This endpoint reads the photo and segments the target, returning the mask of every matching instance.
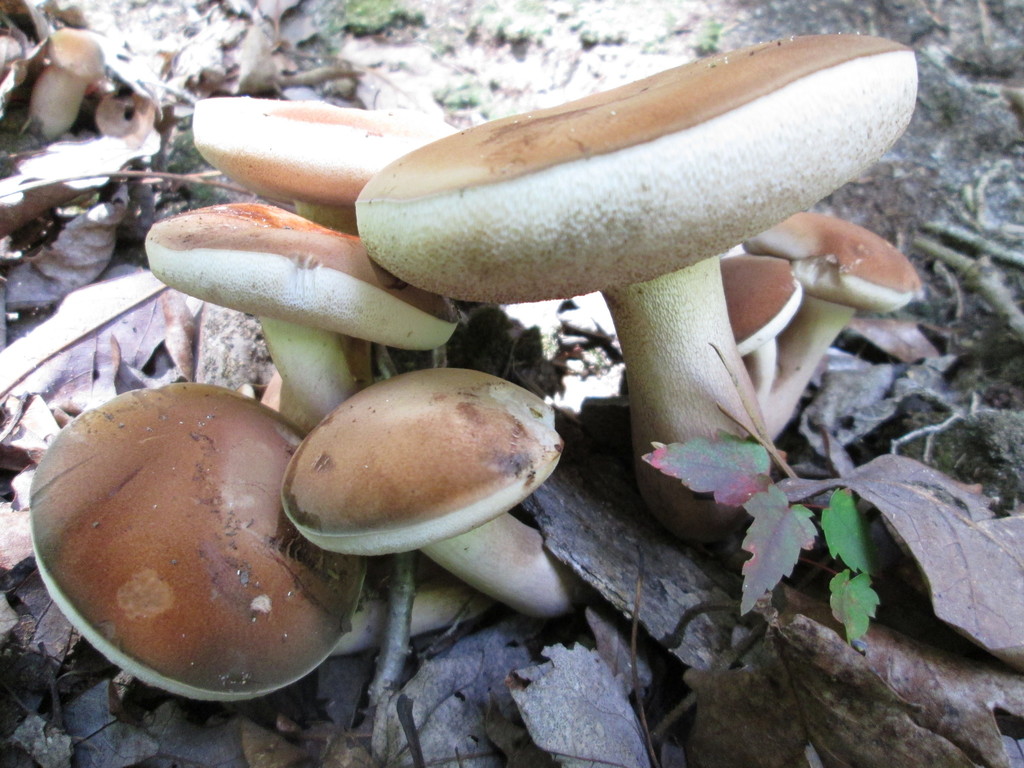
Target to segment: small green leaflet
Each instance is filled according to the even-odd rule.
[[[821,512],[821,523],[826,542],[831,556],[842,560],[851,570],[872,573],[875,565],[875,548],[870,538],[866,520],[857,508],[851,493],[844,489],[838,489],[832,494],[828,506]]]
[[[817,532],[811,511],[801,505],[790,506],[786,497],[776,486],[771,485],[768,490],[754,495],[743,506],[754,518],[741,547],[752,554],[743,566],[744,579],[742,589],[741,614],[748,612],[759,598],[772,589],[785,577],[789,575],[799,558],[800,550],[811,547],[816,539]]]
[[[684,443],[662,444],[654,442],[655,450],[643,456],[644,460],[665,474],[681,480],[691,490],[701,493],[713,493],[717,503],[733,506],[743,506],[754,494],[765,491],[772,483],[769,476],[770,462],[768,454],[762,446],[720,431],[716,438],[695,438]]]
[[[869,574],[861,573],[852,578],[850,570],[844,570],[831,579],[829,586],[831,594],[830,603],[833,614],[845,627],[847,641],[852,644],[866,633],[869,627],[870,619],[874,617],[880,599],[872,587]]]

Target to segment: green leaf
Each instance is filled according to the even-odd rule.
[[[830,603],[833,614],[845,627],[847,641],[852,644],[866,633],[869,627],[870,619],[874,617],[879,601],[879,597],[872,587],[869,573],[861,573],[851,579],[851,571],[844,570],[831,579],[829,586],[831,594]]]
[[[742,567],[744,578],[742,590],[741,613],[749,611],[758,599],[777,585],[781,579],[790,574],[799,557],[800,550],[812,546],[817,534],[811,511],[800,505],[789,506],[787,497],[773,484],[766,492],[757,493],[743,506],[754,518],[741,547],[752,554]]]
[[[686,442],[666,445],[654,442],[655,450],[643,456],[644,460],[665,474],[680,480],[693,491],[713,494],[718,503],[733,506],[743,505],[754,494],[765,491],[771,484],[769,476],[770,462],[768,454],[762,446],[721,431],[715,439],[699,437]]]
[[[857,508],[851,493],[845,489],[838,489],[832,494],[828,506],[821,512],[821,525],[830,554],[834,558],[840,558],[852,571],[873,572],[877,561],[874,545],[870,538],[867,521]]]

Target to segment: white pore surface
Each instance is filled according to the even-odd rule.
[[[725,250],[819,200],[875,162],[900,136],[910,119],[916,95],[916,65],[912,51],[900,51],[859,58],[809,75],[764,97],[693,128],[610,154],[583,158],[508,181],[410,200],[360,200],[357,204],[360,233],[373,259],[402,279],[420,287],[457,298],[509,303],[563,297],[647,280]]]
[[[398,348],[413,349],[432,349],[446,342],[454,329],[454,324],[437,318],[368,283],[338,271],[321,267],[306,267],[287,257],[267,253],[199,248],[186,251],[173,250],[150,240],[146,247],[151,269],[157,277],[169,285],[198,298],[242,311],[343,334]]]

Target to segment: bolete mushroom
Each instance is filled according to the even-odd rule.
[[[354,204],[360,190],[374,173],[402,155],[426,143],[454,133],[455,129],[439,119],[411,110],[367,110],[339,107],[320,102],[243,98],[211,98],[197,103],[193,119],[194,144],[205,159],[225,175],[269,200],[294,202],[299,215],[343,232],[356,233]]]
[[[736,525],[743,513],[695,501],[677,483],[638,460],[653,441],[670,442],[718,432],[762,431],[755,398],[729,330],[717,254],[811,204],[864,170],[895,142],[908,123],[914,105],[917,78],[913,52],[897,43],[867,36],[839,35],[789,38],[715,56],[558,107],[497,120],[429,144],[395,161],[367,183],[357,202],[358,226],[371,258],[405,281],[454,298],[500,302],[562,298],[600,289],[609,301],[627,364],[638,480],[650,507],[668,527],[686,539],[714,539]]]
[[[746,251],[789,260],[794,276],[803,284],[804,294],[798,313],[777,339],[778,353],[777,378],[770,392],[770,405],[765,414],[770,435],[777,435],[788,423],[820,360],[856,311],[891,312],[907,304],[921,290],[921,282],[914,268],[905,255],[883,238],[858,225],[827,215],[805,212],[797,214],[743,243]]]
[[[261,320],[272,356],[284,380],[281,402],[281,412],[307,431],[340,402],[371,381],[369,342],[407,349],[432,349],[445,343],[455,328],[449,303],[441,298],[400,282],[370,262],[359,239],[309,222],[301,217],[265,204],[221,205],[192,211],[156,223],[147,235],[146,248],[152,272],[169,285],[201,299],[257,315]]]
[[[362,583],[363,559],[323,552],[301,537],[281,511],[280,482],[299,437],[284,419],[249,398],[207,385],[175,384],[161,389],[129,392],[79,416],[57,436],[40,463],[31,486],[31,523],[37,566],[53,600],[70,621],[107,658],[147,683],[192,698],[229,700],[256,696],[283,686],[308,673],[327,656],[344,633]]]
[[[577,586],[570,573],[544,550],[540,533],[507,513],[546,479],[561,457],[562,441],[554,427],[554,410],[534,394],[492,375],[464,369],[427,369],[404,374],[374,384],[346,400],[306,436],[289,465],[284,482],[284,508],[301,533],[322,548],[353,554],[378,555],[417,549],[478,590],[525,613],[542,617],[568,612]]]
[[[92,32],[68,27],[57,30],[51,34],[47,41],[47,64],[34,83],[29,108],[29,117],[44,138],[53,140],[72,127],[77,118],[87,90],[105,75],[105,63],[102,47]]]

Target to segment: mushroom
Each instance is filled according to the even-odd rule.
[[[103,50],[92,32],[72,28],[62,28],[52,33],[47,41],[48,63],[33,84],[28,115],[45,139],[54,139],[72,127],[78,116],[81,105],[88,88],[104,77],[105,69]]]
[[[193,120],[194,143],[205,159],[226,175],[269,200],[294,202],[299,215],[343,232],[356,233],[354,205],[358,193],[373,174],[398,157],[426,143],[454,133],[455,129],[439,119],[411,110],[368,110],[343,108],[319,102],[242,98],[211,98],[197,103]]]
[[[544,550],[541,533],[507,513],[545,480],[558,462],[563,442],[554,429],[554,410],[541,399],[515,385],[491,375],[463,369],[427,369],[400,375],[374,384],[345,401],[308,434],[295,453],[284,478],[284,508],[301,533],[324,549],[352,554],[379,555],[418,549],[474,588],[526,614],[554,617],[569,610],[577,585],[567,570]]]
[[[721,262],[722,278],[729,319],[738,352],[743,359],[763,412],[769,397],[776,373],[777,348],[776,338],[792,319],[799,307],[802,296],[802,286],[794,277],[787,261],[764,256],[737,255],[723,258]]]
[[[77,629],[108,659],[149,684],[192,698],[229,700],[259,696],[302,677],[328,656],[346,629],[362,583],[363,559],[323,552],[301,537],[281,511],[280,482],[299,437],[284,419],[248,398],[208,385],[174,384],[161,389],[128,392],[78,417],[56,437],[37,468],[31,487],[31,527],[38,569],[55,603]]]
[[[455,328],[447,300],[401,283],[370,262],[359,239],[316,225],[294,214],[264,204],[214,206],[189,212],[155,223],[147,236],[146,248],[152,270],[164,282],[190,295],[259,316],[274,360],[284,380],[281,402],[282,412],[307,431],[340,402],[371,381],[369,341],[407,349],[432,349],[445,343]]]
[[[865,36],[842,35],[791,38],[715,56],[561,106],[495,121],[429,144],[399,159],[372,178],[357,200],[358,226],[371,258],[409,283],[459,299],[508,302],[561,298],[602,289],[612,311],[627,366],[638,480],[650,508],[673,531],[687,539],[717,539],[743,519],[741,511],[696,501],[676,482],[638,460],[654,441],[681,441],[718,432],[762,432],[754,395],[730,334],[716,255],[814,202],[864,170],[895,142],[909,121],[917,91],[914,52],[894,42]]]
[[[921,289],[920,279],[907,257],[883,238],[855,224],[830,216],[814,213],[798,213],[744,243],[745,251],[790,260],[793,273],[803,286],[804,296],[796,316],[778,338],[778,374],[770,394],[770,407],[764,412],[769,433],[774,436],[781,432],[792,416],[796,406],[823,355],[857,310],[879,312],[893,311],[907,304]]]

